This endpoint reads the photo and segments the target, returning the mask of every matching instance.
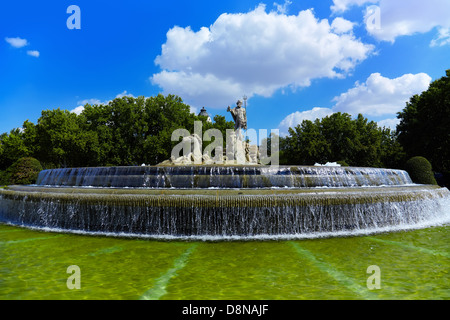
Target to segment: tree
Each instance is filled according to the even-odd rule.
[[[95,159],[92,159],[93,163],[92,166],[104,166],[113,163],[107,160],[112,158],[111,151],[114,148],[113,139],[112,123],[110,119],[110,110],[107,105],[95,105],[93,106],[86,104],[83,111],[79,116],[80,117],[81,127],[84,131],[91,132],[92,135],[96,136],[97,142],[96,150],[97,150]]]
[[[160,94],[158,96],[147,98],[145,102],[145,117],[147,124],[147,130],[145,137],[143,151],[144,153],[143,162],[154,165],[170,158],[172,149],[179,141],[172,141],[172,132],[177,129],[184,128],[192,133],[194,129],[194,121],[199,120],[194,114],[190,112],[190,107],[184,103],[180,97],[173,95],[164,96]]]
[[[21,133],[22,133],[21,137],[24,143],[29,152],[29,154],[33,156],[37,154],[39,149],[39,145],[37,141],[37,127],[33,123],[28,120],[27,120],[23,123]]]
[[[171,141],[172,132],[176,129],[185,128],[192,132],[194,127],[194,121],[199,119],[190,112],[190,107],[184,103],[178,96],[170,95],[166,96],[160,95],[148,98],[142,97],[127,97],[117,98],[105,105],[86,105],[80,116],[83,130],[90,132],[95,132],[98,139],[98,158],[97,165],[103,166],[116,165],[139,165],[143,163],[154,165],[170,158],[171,151],[176,142]]]
[[[3,133],[0,137],[0,170],[4,170],[14,163],[18,158],[29,156],[31,153],[25,143],[23,139],[23,130],[18,128],[11,130],[9,134]]]
[[[429,88],[421,94],[412,96],[402,111],[398,113],[398,118],[400,122],[397,128],[399,140],[409,157],[418,156],[423,156],[429,160],[436,171],[445,172],[450,172],[450,132],[449,128],[450,118],[450,70],[447,70],[445,76],[431,83]]]
[[[281,153],[280,162],[284,164],[295,164],[312,165],[316,162],[321,162],[326,161],[330,154],[330,145],[322,134],[320,126],[320,122],[317,118],[314,123],[309,120],[305,120],[294,128],[289,128],[289,132],[290,136],[288,136],[280,143]]]
[[[383,159],[381,158],[380,151],[384,133],[383,129],[378,128],[377,124],[373,121],[369,121],[360,114],[359,114],[354,122],[353,135],[352,145],[353,144],[352,154],[348,158],[350,162],[357,166],[380,167],[384,166]]]
[[[60,110],[59,108],[55,110],[47,110],[43,111],[41,117],[39,118],[36,130],[36,140],[39,145],[37,152],[37,158],[48,166],[65,167],[72,167],[87,166],[95,164],[98,156],[98,139],[94,132],[83,130],[81,120],[77,115],[66,110]]]
[[[380,160],[384,167],[402,169],[404,164],[406,160],[406,154],[402,146],[398,140],[398,135],[396,131],[392,131],[388,128],[382,128],[381,131],[382,132],[379,153]]]
[[[305,120],[294,128],[289,128],[289,135],[280,141],[281,149],[281,164],[312,165],[316,163],[322,163],[339,161],[354,166],[381,167],[399,167],[398,159],[402,159],[402,148],[396,141],[396,136],[388,129],[378,127],[376,123],[365,118],[360,114],[353,120],[349,114],[337,112],[320,120],[311,121]]]
[[[352,120],[349,114],[338,112],[322,119],[320,126],[321,131],[329,147],[329,152],[324,160],[330,161],[343,160],[355,165],[362,165],[363,161],[358,157],[357,158],[356,153],[363,154],[368,151],[363,150],[368,146],[359,142],[362,135],[362,132],[357,131],[364,129],[364,124],[357,127],[357,123],[362,116],[358,115],[358,120]]]

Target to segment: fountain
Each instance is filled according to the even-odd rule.
[[[16,225],[55,231],[165,239],[283,239],[379,232],[396,229],[421,227],[450,222],[450,193],[448,189],[435,186],[413,184],[407,172],[402,170],[329,166],[266,166],[255,163],[245,164],[225,163],[220,165],[210,161],[201,165],[186,165],[186,157],[179,161],[173,157],[170,162],[159,166],[80,168],[70,168],[45,170],[40,173],[36,185],[28,186],[11,186],[0,190],[0,221]],[[235,112],[236,129],[240,131],[242,116]]]

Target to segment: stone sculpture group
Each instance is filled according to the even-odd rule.
[[[200,136],[195,133],[183,138],[181,142],[183,146],[183,150],[190,150],[186,153],[178,158],[172,155],[170,159],[159,164],[162,165],[183,165],[200,164],[204,165],[221,164],[231,165],[236,164],[248,164],[255,165],[259,164],[259,150],[257,145],[252,145],[248,142],[244,140],[243,130],[247,130],[247,117],[245,108],[242,107],[242,101],[238,100],[235,108],[228,107],[226,112],[230,112],[235,123],[234,131],[228,131],[226,150],[224,155],[223,146],[217,146],[213,157],[207,152],[202,152],[202,140]]]

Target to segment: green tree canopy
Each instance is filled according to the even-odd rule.
[[[24,138],[24,133],[22,129],[19,128],[11,130],[9,134],[5,133],[0,135],[0,170],[3,170],[7,168],[20,158],[28,156],[31,154],[30,149],[26,144]]]
[[[289,128],[289,135],[280,141],[281,149],[281,163],[287,164],[311,165],[318,163],[341,161],[353,166],[383,167],[389,165],[389,167],[399,167],[402,157],[402,148],[396,141],[395,135],[388,129],[378,127],[376,123],[365,118],[360,113],[355,120],[348,114],[338,112],[324,118],[313,121],[305,120],[294,128]]]
[[[117,98],[107,104],[95,105],[86,104],[82,113],[78,115],[69,111],[60,109],[48,110],[43,111],[36,125],[26,120],[22,128],[0,135],[0,170],[4,170],[14,163],[19,158],[32,156],[40,160],[45,168],[60,167],[114,166],[139,165],[143,163],[154,165],[170,158],[172,148],[180,141],[172,141],[172,132],[177,129],[187,129],[190,133],[194,133],[194,121],[202,121],[203,134],[206,130],[213,128],[217,129],[225,135],[225,131],[234,127],[233,122],[225,120],[223,116],[214,116],[214,123],[207,122],[205,117],[199,117],[190,112],[190,107],[184,103],[180,97],[172,95],[164,96],[160,94],[154,97],[127,97]],[[205,146],[211,142],[205,142]]]
[[[429,160],[436,171],[445,172],[450,172],[450,132],[449,128],[450,118],[450,70],[447,70],[445,76],[431,83],[429,89],[421,94],[413,96],[402,111],[398,113],[398,118],[400,122],[397,128],[399,140],[409,157],[418,156],[423,156]]]
[[[83,124],[80,117],[66,110],[60,110],[59,108],[54,110],[47,110],[43,111],[36,127],[36,142],[38,146],[36,153],[37,158],[44,163],[51,166],[59,166],[64,167],[71,166],[75,167],[85,165],[95,164],[96,154],[98,147],[98,140],[95,132],[82,130]]]
[[[73,128],[73,142],[77,141],[76,145],[66,148],[60,147],[61,152],[70,148],[75,153],[71,158],[76,159],[75,154],[81,157],[80,161],[62,164],[66,166],[84,166],[88,165],[97,166],[114,165],[118,166],[148,164],[156,164],[170,157],[170,152],[175,142],[171,142],[171,135],[174,130],[180,128],[185,128],[192,131],[194,122],[197,118],[194,114],[190,113],[190,107],[182,102],[181,98],[171,95],[166,97],[161,94],[155,97],[146,98],[142,97],[127,97],[117,98],[105,105],[86,105],[83,111],[79,116],[66,114],[68,128],[63,131],[70,132]],[[63,142],[64,138],[58,136],[56,140]],[[49,144],[54,147],[58,145],[53,142]]]

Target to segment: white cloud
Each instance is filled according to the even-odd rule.
[[[38,57],[40,56],[40,52],[36,50],[29,50],[28,49],[27,54],[34,57]]]
[[[338,17],[334,19],[331,25],[332,30],[336,33],[338,34],[347,33],[353,31],[353,26],[354,28],[355,23],[352,22],[341,17]]]
[[[174,93],[182,97],[187,102],[194,102],[194,106],[205,105],[212,107],[220,107],[224,108],[230,100],[240,96],[245,92],[239,83],[234,83],[228,79],[221,79],[211,74],[207,74],[203,75],[198,73],[186,72],[182,71],[178,72],[161,71],[163,72],[156,74],[152,77],[152,81],[158,84],[160,87],[165,88],[166,93]]]
[[[439,28],[437,38],[433,39],[430,44],[431,47],[449,45],[450,43],[450,28]]]
[[[78,115],[79,115],[83,112],[84,108],[84,107],[85,106],[81,105],[72,110],[70,112],[74,113]]]
[[[199,111],[197,107],[189,106],[190,108],[190,113],[193,113],[197,115],[199,114]]]
[[[335,13],[341,13],[347,11],[350,7],[355,6],[362,6],[363,4],[372,3],[376,3],[380,0],[333,0],[333,4],[331,7],[332,12]]]
[[[8,43],[12,46],[16,48],[20,48],[28,45],[28,41],[19,37],[9,38],[10,37],[5,37],[5,41]]]
[[[5,41],[13,47],[16,48],[21,48],[29,45],[28,41],[25,39],[18,37],[11,38],[9,37],[5,37]],[[38,57],[40,56],[40,52],[36,50],[28,50],[27,53],[29,55],[37,58]]]
[[[321,119],[334,113],[332,109],[315,107],[311,110],[303,111],[297,111],[289,115],[281,121],[278,127],[280,131],[280,136],[287,136],[289,128],[293,128],[300,124],[305,120],[313,121],[317,119]]]
[[[377,125],[380,127],[384,127],[389,128],[394,131],[396,130],[396,126],[400,123],[400,119],[396,118],[391,118],[389,119],[385,119],[377,122]]]
[[[400,77],[394,79],[390,79],[382,76],[378,73],[372,73],[365,82],[361,84],[357,82],[354,87],[338,96],[333,99],[336,103],[332,110],[337,111],[344,112],[354,115],[360,114],[374,116],[387,115],[391,115],[395,114],[403,109],[406,103],[412,95],[419,94],[427,89],[431,81],[431,77],[424,73],[414,74],[406,74]]]
[[[359,6],[376,4],[380,10],[380,24],[377,28],[370,27],[366,28],[369,34],[382,41],[394,42],[397,37],[413,35],[417,33],[425,33],[437,28],[439,33],[437,37],[429,44],[432,46],[438,46],[450,44],[450,37],[449,33],[450,27],[450,1],[446,0],[429,0],[425,1],[421,0],[333,0],[333,4],[330,9],[335,13],[343,13],[353,6]]]
[[[108,104],[109,101],[105,101],[103,102],[98,99],[94,98],[90,98],[92,99],[88,99],[82,100],[77,102],[77,104],[83,106],[87,104],[93,105]]]
[[[380,28],[372,28],[367,31],[379,40],[394,42],[396,38],[400,36],[411,35],[418,33],[426,33],[437,27],[442,28],[450,28],[450,1],[446,0],[429,0],[425,1],[421,0],[380,0],[380,13],[381,23]]]
[[[92,99],[87,99],[81,100],[77,102],[78,107],[74,108],[70,112],[78,114],[78,115],[82,113],[86,104],[95,105],[106,105],[113,100],[102,101],[98,99],[94,98],[90,98]],[[134,94],[128,93],[126,90],[116,95],[115,98],[121,98],[126,96],[135,98]]]
[[[289,6],[290,4],[291,6],[292,2],[288,0],[285,0],[284,4],[279,4],[276,2],[275,1],[273,5],[276,7],[278,13],[285,14],[286,14]]]
[[[174,27],[167,32],[167,40],[162,46],[162,53],[154,60],[163,70],[149,78],[153,84],[160,86],[165,94],[170,93],[180,95],[189,105],[200,106],[205,105],[211,108],[223,108],[245,94],[250,98],[255,95],[270,97],[276,90],[309,86],[312,79],[325,78],[343,78],[360,62],[366,59],[374,49],[373,45],[364,44],[350,33],[341,34],[343,30],[351,30],[345,19],[335,21],[333,28],[327,19],[321,20],[317,19],[312,10],[301,11],[296,15],[288,15],[273,11],[268,13],[263,5],[259,5],[255,10],[242,14],[223,14],[209,27],[202,27],[197,33],[189,28]]]
[[[126,90],[121,93],[115,96],[117,97],[114,98],[130,97],[135,98],[135,96],[134,95],[129,93]],[[109,102],[110,101],[106,102],[109,103]]]
[[[372,73],[364,83],[357,82],[354,87],[338,96],[333,99],[336,103],[332,108],[314,108],[311,110],[293,112],[280,122],[279,127],[280,133],[283,137],[288,134],[288,128],[295,127],[304,120],[309,120],[313,121],[318,118],[320,119],[337,112],[347,113],[355,117],[360,113],[366,117],[377,116],[395,115],[405,107],[405,103],[409,101],[410,97],[427,90],[431,81],[431,77],[424,73],[415,74],[406,74],[393,80],[382,76],[378,73]],[[397,118],[388,118],[377,122],[378,126],[391,128],[394,131],[399,121]]]

